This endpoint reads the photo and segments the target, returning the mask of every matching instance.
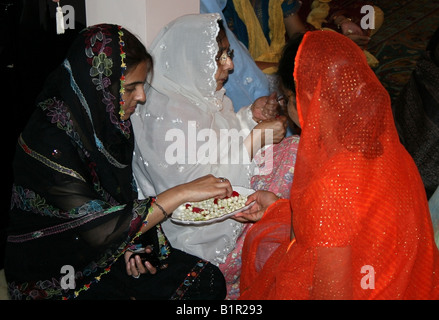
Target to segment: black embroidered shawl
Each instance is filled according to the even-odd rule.
[[[19,137],[14,162],[14,180],[5,268],[11,297],[17,299],[74,297],[108,271],[111,265],[123,252],[138,230],[150,204],[148,199],[139,202],[134,188],[131,164],[134,141],[130,121],[119,121],[120,90],[125,71],[123,29],[114,25],[98,25],[84,30],[72,45],[65,60],[48,78],[43,91],[37,99],[37,107],[27,126]],[[72,266],[77,274],[75,289],[62,289],[62,266]]]

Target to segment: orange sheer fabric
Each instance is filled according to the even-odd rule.
[[[331,31],[313,31],[305,35],[296,58],[297,106],[302,129],[290,201],[281,200],[271,206],[260,221],[249,231],[243,250],[243,267],[241,281],[241,299],[439,299],[439,253],[433,239],[433,231],[424,188],[416,166],[399,141],[392,115],[389,95],[369,67],[360,49],[348,38]],[[291,213],[295,239],[291,241],[285,227],[290,225]],[[277,249],[267,252],[270,240]],[[266,263],[261,268],[261,256]]]

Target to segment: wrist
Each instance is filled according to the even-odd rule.
[[[153,201],[152,200],[151,206],[154,211],[154,218],[164,220],[165,216],[170,217],[176,208],[183,203],[187,201],[188,196],[187,195],[187,191],[185,187],[185,183],[171,188],[157,195]]]
[[[157,201],[157,198],[155,198],[154,200],[153,198],[152,206],[155,206],[156,210],[158,209],[163,215],[163,217],[162,221],[163,221],[167,220],[170,215],[166,209]]]
[[[261,133],[262,130],[255,127],[251,131],[249,135],[245,138],[244,143],[243,143],[248,153],[250,160],[252,160],[254,156],[261,147],[262,131]]]
[[[177,207],[183,203],[190,201],[190,194],[189,192],[190,188],[186,187],[188,183],[184,183],[179,185],[178,185],[168,190],[172,192],[172,198],[173,196],[175,206]]]
[[[264,146],[264,132],[262,132],[266,129],[261,129],[257,127],[256,127],[252,130],[252,134],[251,139],[253,148],[256,153],[260,148]]]

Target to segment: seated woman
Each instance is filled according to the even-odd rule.
[[[225,94],[224,84],[234,66],[232,59],[232,51],[218,14],[194,14],[178,18],[169,24],[160,32],[150,48],[155,61],[154,74],[151,85],[147,90],[147,101],[132,118],[136,140],[135,152],[133,168],[140,196],[146,197],[155,195],[169,188],[209,173],[229,179],[232,185],[249,187],[253,164],[251,160],[258,150],[266,144],[265,135],[272,131],[273,143],[283,140],[286,129],[286,120],[284,116],[263,120],[261,113],[267,111],[272,112],[279,107],[275,99],[273,105],[264,105],[270,102],[271,98],[261,97],[250,107],[244,107],[236,115],[231,101]],[[244,233],[242,223],[230,219],[218,223],[202,226],[183,226],[167,220],[162,225],[166,235],[173,246],[187,252],[205,259],[217,265],[223,264],[236,246],[237,238]]]
[[[133,184],[132,161],[134,141],[130,117],[139,102],[145,102],[144,84],[152,71],[152,58],[138,39],[122,27],[103,23],[83,30],[72,44],[64,61],[48,78],[38,100],[36,109],[18,141],[14,163],[14,182],[6,251],[5,268],[10,298],[17,299],[224,299],[226,292],[224,277],[218,268],[204,260],[172,248],[164,236],[159,223],[181,204],[187,201],[197,201],[215,196],[221,197],[230,196],[232,192],[230,184],[210,175],[163,191],[155,197],[138,200]],[[143,263],[138,255],[133,257],[133,251],[143,254],[150,253],[154,259]]]
[[[294,39],[286,50],[297,51],[297,57],[288,63],[295,64],[293,81],[283,85],[291,114],[302,130],[290,200],[278,200],[274,194],[266,191],[258,191],[249,197],[248,202],[257,201],[249,210],[235,216],[241,221],[257,221],[246,235],[242,256],[241,299],[439,299],[439,252],[434,242],[432,224],[423,183],[413,160],[399,141],[392,114],[389,95],[374,74],[358,46],[342,35],[329,31],[313,31],[305,34],[302,41]]]

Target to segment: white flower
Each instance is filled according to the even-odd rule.
[[[177,210],[181,213],[177,216],[182,220],[187,221],[200,221],[214,219],[230,213],[235,211],[245,206],[247,200],[247,196],[241,195],[235,192],[232,197],[221,199],[213,198],[206,200],[198,202],[186,203],[181,205]]]

